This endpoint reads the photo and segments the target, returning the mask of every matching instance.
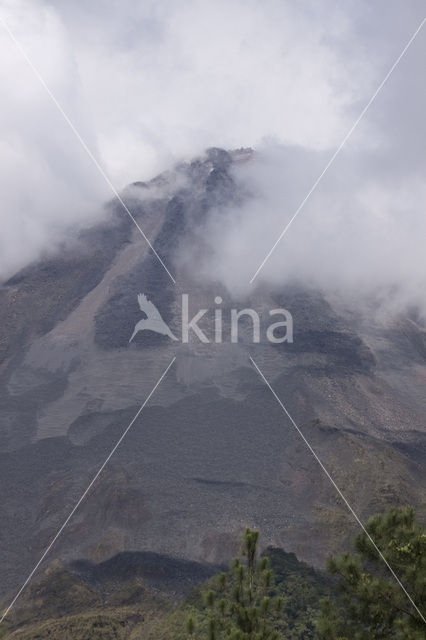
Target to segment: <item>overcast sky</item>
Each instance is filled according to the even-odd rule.
[[[218,272],[231,289],[241,290],[426,14],[423,0],[327,0],[271,1],[135,1],[0,0],[0,13],[118,189],[131,181],[150,178],[182,158],[189,158],[209,146],[235,147],[253,146],[260,152],[254,163],[238,173],[236,178],[251,185],[256,198],[242,210],[213,212],[208,226],[214,249],[212,258],[201,267],[207,277]],[[421,296],[426,279],[425,234],[425,70],[426,26],[392,75],[329,172],[260,275],[273,283],[289,276],[358,287],[382,284],[404,288],[408,299]],[[70,226],[91,223],[111,194],[9,35],[0,25],[0,150],[1,226],[0,276],[6,277],[58,241]]]

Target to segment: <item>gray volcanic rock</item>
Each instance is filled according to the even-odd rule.
[[[368,312],[357,314],[321,292],[294,283],[272,291],[259,287],[245,300],[233,301],[221,285],[202,285],[191,268],[177,259],[183,242],[200,242],[198,231],[212,207],[241,202],[248,194],[240,193],[233,178],[233,166],[250,160],[251,150],[231,152],[211,148],[204,157],[179,166],[148,183],[135,183],[123,192],[127,205],[176,279],[175,286],[128,217],[112,202],[108,205],[105,222],[81,234],[57,256],[28,267],[3,284],[0,290],[1,407],[0,412],[0,475],[2,486],[2,590],[14,590],[25,578],[173,357],[177,360],[48,556],[66,561],[104,562],[122,552],[156,553],[196,562],[223,563],[235,552],[235,541],[243,526],[257,526],[263,531],[263,544],[282,547],[319,566],[330,551],[337,551],[356,525],[301,438],[248,360],[252,355],[358,514],[363,518],[391,504],[412,503],[421,510],[424,477],[421,465],[425,442],[426,331],[416,316],[392,318],[379,325]],[[263,324],[261,343],[251,344],[249,322],[242,330],[240,344],[203,344],[193,337],[187,345],[150,331],[139,332],[129,345],[133,329],[142,316],[136,298],[140,291],[152,300],[175,335],[180,336],[181,293],[190,293],[191,310],[213,307],[216,294],[223,298],[224,333],[229,336],[229,309],[249,306],[259,311],[284,305],[294,317],[294,344],[272,344],[266,341]],[[214,316],[212,310],[199,324],[211,338],[214,334]]]

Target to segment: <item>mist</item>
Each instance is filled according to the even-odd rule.
[[[420,22],[425,9],[421,1],[335,1],[197,2],[87,2],[83,1],[0,1],[1,15],[117,189],[133,181],[149,179],[181,159],[189,159],[211,146],[227,148],[250,146],[257,150],[253,161],[235,170],[235,180],[252,195],[240,208],[212,211],[205,230],[212,252],[197,269],[205,279],[220,279],[234,293],[250,291],[249,280]],[[398,291],[398,301],[422,303],[426,266],[422,244],[425,230],[424,139],[425,91],[423,77],[425,33],[423,29],[316,190],[257,277],[256,283],[278,284],[289,279],[299,279],[317,286],[358,291]],[[112,194],[8,33],[0,26],[0,78],[3,91],[1,111],[0,188],[2,193],[0,275],[3,279],[47,251],[53,251],[61,240],[104,216],[103,204]]]
[[[410,148],[403,147],[401,157],[390,163],[388,150],[372,149],[367,153],[352,150],[343,153],[335,167],[331,169],[291,225],[252,283],[250,281],[329,159],[328,153],[310,151],[270,143],[260,148],[249,163],[234,168],[233,177],[245,199],[244,203],[211,211],[206,225],[200,232],[200,242],[207,243],[209,250],[196,254],[196,270],[202,280],[223,282],[232,295],[246,296],[262,283],[272,287],[291,282],[298,282],[358,299],[374,295],[387,309],[400,310],[408,305],[417,305],[426,314],[425,288],[426,284],[426,260],[423,241],[426,236],[424,162],[417,162],[415,170],[408,168]],[[183,247],[185,265],[191,264],[191,246]],[[374,174],[372,167],[381,166],[382,170]]]

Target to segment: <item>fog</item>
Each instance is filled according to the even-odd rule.
[[[309,1],[147,2],[23,1],[0,1],[1,15],[117,189],[135,180],[147,180],[177,161],[193,157],[209,146],[228,148],[251,146],[257,150],[253,161],[235,170],[235,180],[254,195],[241,208],[212,211],[205,232],[213,250],[204,263],[195,265],[205,279],[221,279],[236,294],[250,289],[249,280],[423,18],[423,1]],[[296,278],[324,287],[398,293],[399,302],[422,302],[426,271],[426,259],[422,245],[426,229],[424,209],[425,129],[424,63],[426,36],[424,27],[256,279],[255,285],[263,280],[273,285]],[[101,204],[112,194],[14,42],[0,24],[1,138],[0,148],[1,228],[0,277],[6,277],[44,252],[53,250],[61,239],[104,215]]]
[[[258,150],[250,162],[234,169],[234,178],[240,190],[248,195],[243,205],[211,211],[206,227],[201,232],[202,240],[210,245],[201,264],[198,251],[197,270],[203,280],[222,281],[236,295],[246,295],[260,284],[277,285],[298,280],[312,286],[350,294],[375,295],[399,308],[408,304],[420,305],[425,312],[426,261],[424,242],[426,233],[424,163],[419,162],[414,169],[390,164],[387,152],[373,148],[369,153],[350,150],[343,153],[335,167],[330,170],[293,222],[252,283],[253,276],[329,159],[328,154],[268,144]],[[185,264],[191,263],[189,246],[184,246]],[[404,158],[409,162],[409,149],[404,147]],[[375,166],[382,166],[381,172],[373,173]]]

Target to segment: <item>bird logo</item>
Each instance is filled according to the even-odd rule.
[[[133,333],[129,341],[129,344],[139,331],[148,330],[170,337],[174,341],[178,340],[167,325],[162,318],[160,313],[153,303],[147,299],[146,294],[139,293],[137,297],[139,306],[141,310],[146,316],[146,318],[142,319],[135,325]]]

